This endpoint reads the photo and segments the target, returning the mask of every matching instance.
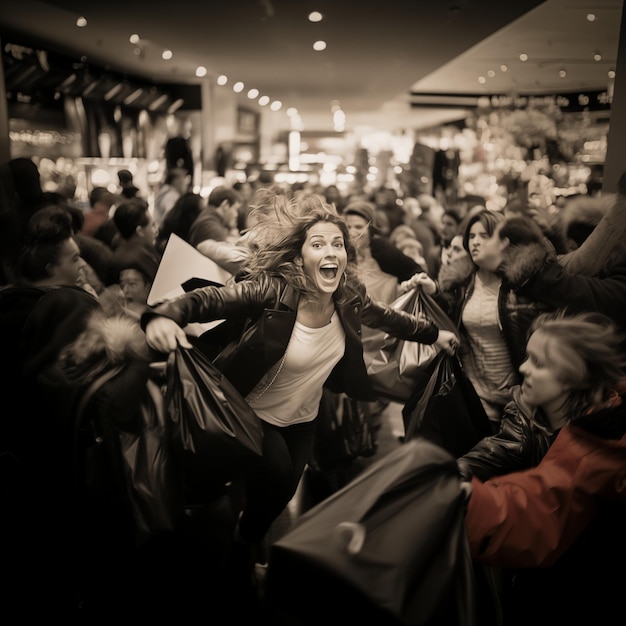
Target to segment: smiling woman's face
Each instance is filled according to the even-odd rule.
[[[347,254],[342,232],[337,225],[326,222],[318,222],[309,229],[306,239],[301,251],[301,257],[305,274],[311,279],[319,292],[324,293],[334,293],[338,287],[347,265]]]

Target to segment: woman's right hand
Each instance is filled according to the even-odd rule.
[[[174,321],[166,317],[159,317],[151,318],[146,327],[146,337],[148,345],[158,352],[167,353],[174,351],[179,344],[183,348],[191,348],[192,346],[187,337],[183,329]]]
[[[458,347],[460,342],[458,336],[454,332],[440,329],[438,338],[435,344],[445,351],[452,356],[456,351]]]

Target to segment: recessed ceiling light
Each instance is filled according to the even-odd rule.
[[[87,26],[87,19],[83,16],[81,16],[77,18],[76,22],[76,26],[81,28]]]
[[[259,95],[259,90],[255,88],[253,88],[249,90],[247,94],[247,97],[252,100],[256,99]]]
[[[276,111],[280,110],[282,106],[282,102],[277,100],[271,103],[270,107],[272,111]]]
[[[314,22],[318,22],[322,21],[323,17],[321,13],[317,11],[314,11],[310,13],[308,17],[309,21]]]
[[[508,66],[505,64],[501,64],[500,66],[500,70],[503,72],[507,72],[508,70]]]
[[[615,78],[615,71],[611,69],[611,70],[608,71],[608,77],[612,79]]]
[[[217,79],[217,84],[222,86],[227,84],[228,80],[227,76],[225,75],[219,75]]]
[[[167,49],[162,52],[162,59],[164,60],[168,60],[172,59],[173,55],[173,53],[171,50]]]
[[[326,49],[327,45],[325,41],[319,40],[313,43],[313,49],[317,51],[322,51]]]
[[[491,70],[490,69],[487,73],[488,77],[493,78],[495,75],[495,71]]]
[[[198,66],[195,73],[197,77],[201,78],[206,76],[207,74],[207,68],[203,66]]]
[[[590,22],[594,22],[596,19],[596,15],[592,13],[589,13],[586,15],[586,19]]]
[[[233,86],[233,91],[236,93],[240,93],[244,88],[244,83],[240,81],[238,82],[236,82]]]
[[[560,78],[565,78],[567,75],[567,71],[563,69],[561,69],[558,74]]]
[[[593,57],[594,61],[598,62],[602,60],[602,56],[600,52],[596,51],[595,51],[593,55]]]
[[[259,98],[258,103],[261,106],[265,106],[270,102],[270,98],[268,96],[264,95]]]
[[[524,62],[528,60],[528,55],[524,53],[523,53],[519,55],[520,60]]]
[[[486,82],[486,78],[483,76],[479,76],[478,78],[478,82],[481,84],[485,84]]]
[[[129,41],[131,44],[135,44],[139,43],[140,39],[139,35],[137,34],[133,34],[129,37]]]

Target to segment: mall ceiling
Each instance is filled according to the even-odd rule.
[[[381,2],[266,0],[224,0],[217,2],[194,0],[104,0],[98,3],[75,0],[5,0],[0,7],[0,34],[3,44],[17,35],[26,37],[31,43],[122,74],[127,73],[159,83],[197,84],[196,66],[206,66],[210,81],[225,73],[229,79],[227,90],[237,81],[243,82],[242,102],[258,107],[245,96],[251,87],[284,105],[277,115],[284,115],[288,107],[296,107],[305,129],[332,130],[332,103],[338,103],[346,115],[346,128],[373,127],[381,130],[424,127],[459,117],[460,96],[488,94],[546,94],[607,89],[609,70],[615,70],[623,0],[519,0],[495,3],[491,0],[386,0]],[[309,22],[307,16],[313,9],[323,15],[322,22]],[[327,48],[316,53],[312,43],[325,39]],[[78,29],[76,21],[81,16],[87,18],[87,26]],[[133,32],[141,37],[137,45],[128,41]],[[169,61],[161,57],[166,48],[174,54]],[[528,55],[528,61],[519,60],[522,53]]]

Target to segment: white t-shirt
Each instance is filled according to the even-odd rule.
[[[334,367],[344,355],[345,347],[345,333],[336,312],[332,316],[329,324],[320,328],[309,328],[296,321],[284,359],[269,371],[245,399],[261,419],[276,426],[284,426],[311,421],[317,416],[322,395],[323,385]]]

